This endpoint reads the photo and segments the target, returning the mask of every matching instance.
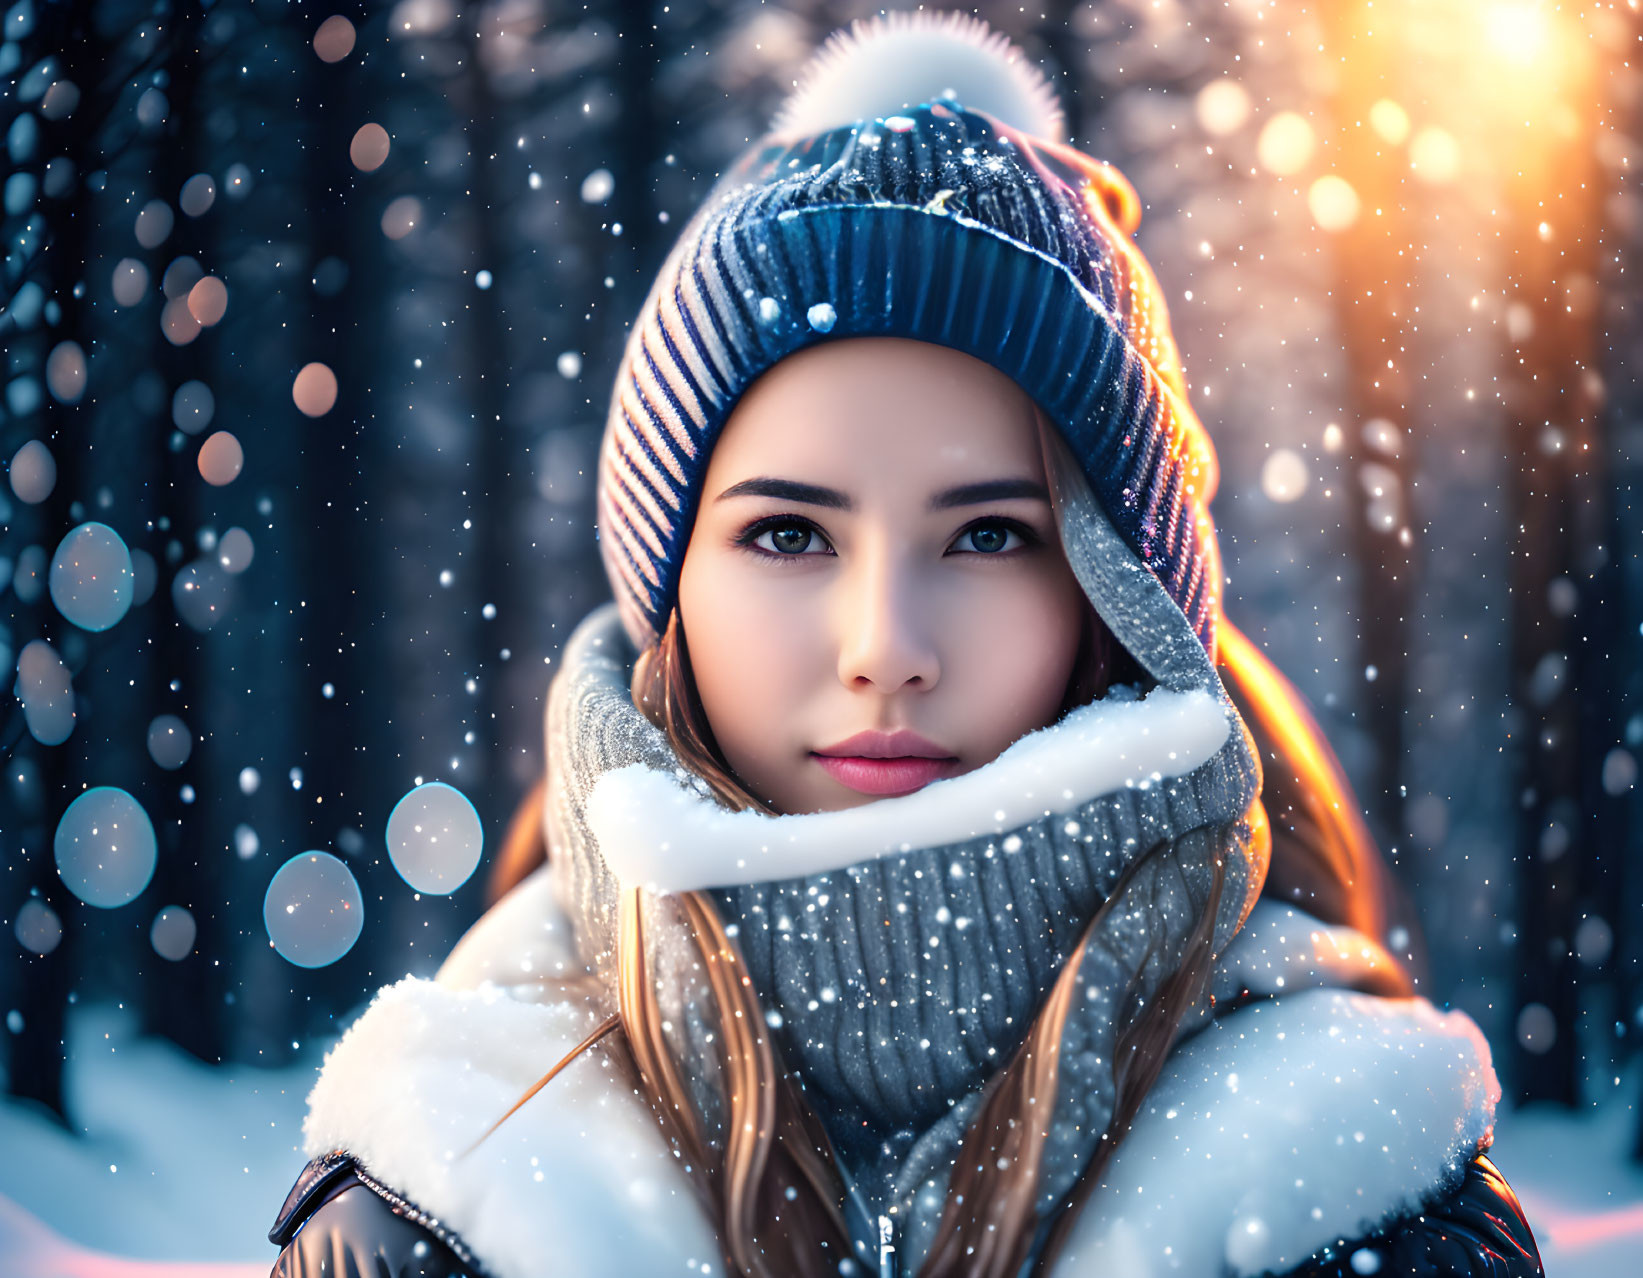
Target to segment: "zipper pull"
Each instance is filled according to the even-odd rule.
[[[898,1278],[900,1267],[897,1261],[894,1228],[894,1222],[890,1216],[883,1214],[877,1216],[879,1235],[879,1278]]]

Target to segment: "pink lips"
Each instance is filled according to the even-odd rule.
[[[893,733],[866,731],[813,753],[819,764],[836,780],[855,791],[880,796],[893,796],[914,792],[932,781],[955,774],[960,760],[947,754],[938,746],[910,730],[900,730]]]

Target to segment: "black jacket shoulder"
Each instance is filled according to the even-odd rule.
[[[268,1235],[281,1250],[269,1278],[488,1278],[483,1267],[458,1236],[422,1210],[360,1169],[351,1156],[339,1151],[314,1159],[303,1171]],[[1466,1166],[1459,1186],[1431,1208],[1358,1240],[1328,1245],[1284,1278],[1545,1278],[1536,1244],[1517,1197],[1488,1157],[1479,1155]]]
[[[270,1241],[282,1248],[269,1278],[484,1278],[486,1272],[458,1236],[398,1193],[369,1177],[346,1152],[337,1151],[312,1160],[303,1170],[268,1234]]]
[[[1459,1187],[1422,1214],[1390,1224],[1386,1230],[1352,1242],[1342,1241],[1321,1250],[1283,1278],[1445,1278],[1545,1278],[1534,1237],[1517,1198],[1489,1157],[1479,1155],[1466,1166]]]

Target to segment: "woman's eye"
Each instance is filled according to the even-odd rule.
[[[973,551],[986,554],[994,554],[1017,548],[1026,543],[1020,533],[1011,525],[1000,522],[976,524],[963,532],[955,544],[956,549]]]
[[[782,557],[798,557],[808,554],[827,553],[826,544],[810,525],[802,523],[784,522],[767,525],[749,538],[747,543],[767,553]]]

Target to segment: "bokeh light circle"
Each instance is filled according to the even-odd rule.
[[[66,340],[57,344],[49,354],[46,365],[47,386],[58,401],[67,404],[77,403],[85,393],[88,376],[87,360],[84,349],[76,341]]]
[[[480,819],[472,803],[460,791],[442,782],[431,782],[412,789],[395,806],[387,822],[386,843],[392,864],[401,876],[416,891],[438,895],[449,895],[469,879],[481,858],[483,835]]]
[[[1252,104],[1248,93],[1240,82],[1224,78],[1209,82],[1198,92],[1195,102],[1196,115],[1201,126],[1212,136],[1223,136],[1233,133],[1245,123],[1252,111]]]
[[[193,341],[203,329],[188,308],[186,297],[169,300],[161,311],[160,323],[163,336],[174,346],[184,346]]]
[[[352,22],[344,15],[331,15],[320,25],[313,39],[313,46],[318,57],[324,62],[334,63],[346,58],[353,49],[356,41],[356,31]]]
[[[324,851],[307,851],[292,857],[275,873],[265,896],[263,915],[266,929],[276,951],[294,965],[307,968],[325,967],[343,957],[357,941],[363,926],[363,899],[353,873],[340,859]]]
[[[1556,1044],[1558,1030],[1556,1018],[1546,1005],[1535,1002],[1527,1003],[1520,1011],[1516,1023],[1516,1034],[1519,1045],[1527,1052],[1536,1055],[1543,1055]]]
[[[218,624],[227,614],[233,597],[233,580],[211,556],[202,555],[187,564],[173,577],[171,591],[173,603],[182,619],[195,630],[203,632]]]
[[[214,393],[205,382],[197,380],[189,380],[181,384],[173,394],[172,403],[172,420],[178,428],[188,434],[196,434],[208,427],[214,417],[215,405]]]
[[[111,290],[117,305],[124,308],[138,305],[147,294],[149,275],[146,265],[138,259],[124,257],[116,264],[111,283]]]
[[[56,949],[62,938],[63,928],[59,917],[49,904],[37,898],[29,898],[19,908],[14,924],[14,931],[19,944],[33,953],[41,955],[49,954]]]
[[[1304,493],[1309,481],[1309,472],[1305,459],[1293,449],[1280,448],[1268,455],[1261,470],[1261,485],[1263,493],[1273,502],[1282,504],[1295,501]]]
[[[151,880],[158,856],[154,829],[143,807],[126,790],[101,785],[84,792],[69,805],[57,827],[54,842],[54,854],[59,873],[70,890],[85,903],[100,908],[117,908],[135,899]]]
[[[221,321],[225,314],[228,303],[228,291],[224,282],[217,276],[205,275],[193,285],[187,296],[187,303],[190,313],[200,325],[210,327]]]
[[[72,733],[76,717],[75,699],[69,670],[50,643],[42,639],[33,639],[22,648],[17,661],[17,691],[23,705],[27,727],[35,740],[44,745],[61,745]]]
[[[170,235],[174,224],[174,215],[169,205],[163,200],[155,199],[148,202],[139,213],[135,222],[134,235],[142,247],[150,249],[157,247]]]
[[[243,468],[244,458],[243,450],[236,436],[231,431],[219,430],[210,435],[201,446],[197,460],[199,472],[206,482],[214,486],[225,486],[237,478]]]
[[[18,499],[29,504],[37,504],[44,501],[55,487],[56,477],[55,459],[48,446],[40,440],[32,439],[22,444],[12,458],[9,469],[10,486]]]
[[[109,629],[124,617],[133,600],[135,579],[130,553],[119,533],[104,523],[89,521],[70,531],[56,549],[49,575],[49,590],[54,603],[65,618],[84,629],[99,632]]]
[[[179,195],[178,206],[189,217],[202,217],[213,205],[216,193],[215,181],[208,174],[200,173],[192,176],[184,184]]]
[[[1316,135],[1311,124],[1298,113],[1286,111],[1275,115],[1263,128],[1257,140],[1257,156],[1262,167],[1275,174],[1285,176],[1299,172],[1309,161],[1316,147]]]
[[[294,380],[292,392],[293,400],[300,412],[309,417],[317,417],[329,412],[336,402],[338,387],[335,375],[325,363],[316,361],[305,365],[299,372]]]
[[[45,548],[38,545],[27,545],[19,552],[13,573],[12,587],[19,600],[25,603],[34,603],[46,592],[46,584],[49,573],[49,565]]]
[[[1418,178],[1432,184],[1441,184],[1454,180],[1459,173],[1463,161],[1459,144],[1454,136],[1442,128],[1430,125],[1416,133],[1410,144],[1409,159],[1412,170]]]
[[[169,770],[174,770],[182,766],[191,754],[192,746],[192,735],[185,722],[177,716],[163,713],[152,720],[147,731],[147,748],[151,757],[159,767]]]
[[[1394,145],[1400,144],[1408,138],[1411,126],[1408,114],[1400,104],[1390,98],[1381,98],[1371,106],[1369,113],[1370,124],[1381,138]]]
[[[236,574],[244,572],[250,565],[254,556],[254,545],[248,531],[235,525],[227,530],[217,544],[218,563],[229,573]]]
[[[384,211],[381,220],[381,226],[384,233],[390,239],[399,240],[410,234],[421,220],[422,210],[420,201],[415,196],[401,196],[390,203]]]
[[[360,127],[354,135],[350,144],[350,160],[362,172],[371,172],[380,167],[388,157],[391,147],[390,135],[380,124],[369,122]]]
[[[193,287],[203,278],[205,273],[198,260],[189,255],[183,254],[173,259],[163,274],[161,284],[162,291],[168,299],[185,302]]]
[[[1357,221],[1361,206],[1360,197],[1348,181],[1336,174],[1326,174],[1315,180],[1309,188],[1307,199],[1309,208],[1318,226],[1325,231],[1336,232],[1347,229]]]
[[[163,91],[156,86],[149,86],[136,101],[135,116],[144,130],[155,130],[167,117],[169,106],[168,101]]]
[[[197,927],[194,917],[186,908],[178,906],[168,906],[158,912],[151,926],[150,933],[151,944],[158,955],[168,961],[179,962],[192,953],[197,935]]]

